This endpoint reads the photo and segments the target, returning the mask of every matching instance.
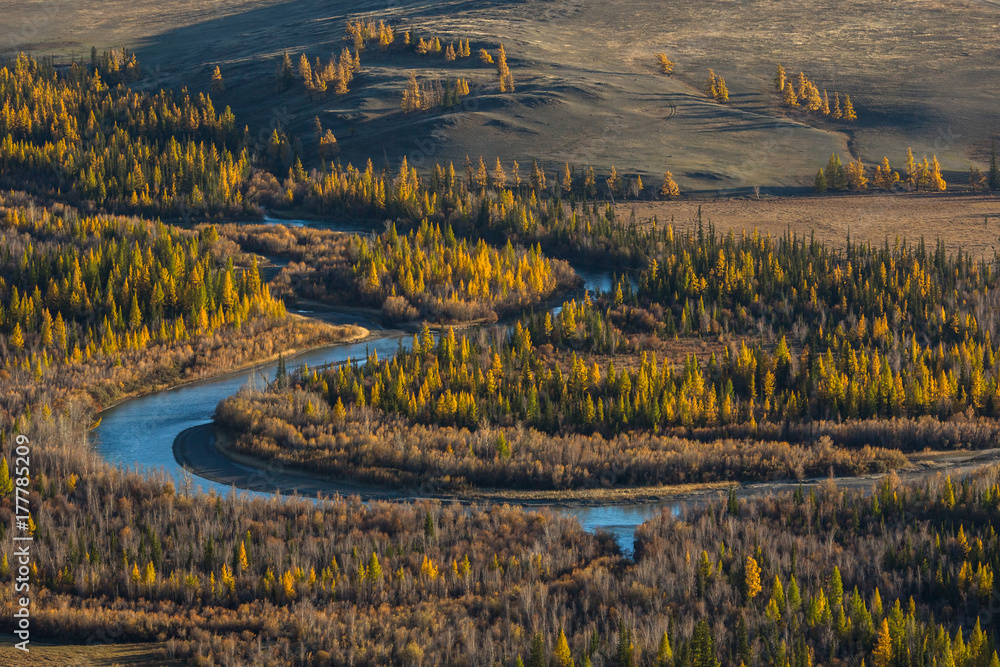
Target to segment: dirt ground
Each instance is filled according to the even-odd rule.
[[[884,194],[874,193],[851,195],[822,195],[802,197],[766,197],[712,198],[669,201],[628,202],[619,205],[618,215],[626,219],[634,212],[637,220],[656,218],[661,224],[673,221],[675,230],[696,229],[699,207],[704,224],[713,223],[718,231],[759,231],[781,236],[789,231],[801,237],[814,233],[818,240],[842,246],[849,233],[852,241],[893,244],[897,238],[916,243],[921,237],[931,247],[941,238],[952,253],[959,249],[976,257],[991,258],[1000,245],[1000,197],[993,195]]]
[[[536,157],[552,171],[566,162],[658,178],[669,168],[684,191],[709,191],[759,187],[779,195],[810,186],[813,173],[835,151],[875,162],[886,156],[899,165],[909,145],[917,156],[937,154],[950,182],[963,182],[971,161],[984,167],[990,134],[1000,129],[992,84],[1000,54],[1000,4],[986,0],[817,0],[805,4],[797,0],[551,0],[527,3],[455,0],[399,0],[388,5],[359,0],[331,3],[320,0],[108,0],[86,3],[63,0],[6,0],[0,25],[0,53],[26,49],[38,55],[89,57],[90,45],[136,47],[147,74],[146,85],[208,90],[211,70],[220,65],[227,90],[215,96],[218,107],[228,103],[256,134],[279,122],[310,146],[314,116],[338,136],[344,162],[408,158],[419,167],[481,154],[526,163]],[[401,27],[448,40],[470,37],[474,51],[506,44],[517,88],[514,94],[498,94],[495,72],[474,57],[447,64],[442,58],[367,50],[349,95],[308,100],[301,86],[277,94],[272,73],[284,50],[325,58],[342,48],[344,20],[358,15],[386,19]],[[771,82],[779,61],[792,75],[803,69],[820,88],[851,95],[860,117],[854,125],[819,121],[783,111]],[[467,77],[473,90],[465,104],[451,110],[402,115],[398,103],[409,70],[421,77]],[[732,100],[725,106],[708,101],[702,91],[709,67],[726,77]],[[658,73],[653,54],[663,51],[678,64],[675,76]]]

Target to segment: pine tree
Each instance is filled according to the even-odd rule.
[[[367,569],[367,576],[369,581],[374,584],[378,584],[381,583],[382,577],[382,569],[378,558],[375,552],[372,552]]]
[[[906,180],[906,183],[909,189],[916,190],[918,186],[918,168],[912,152],[912,148],[908,148],[907,156],[904,167]]]
[[[288,376],[284,358],[282,354],[279,354],[274,383],[275,389],[282,390],[286,388],[288,383]]]
[[[529,654],[528,667],[547,667],[547,659],[544,642],[544,638],[540,632],[536,632],[533,636]]]
[[[784,96],[783,101],[784,105],[790,108],[796,108],[799,106],[798,97],[792,84],[789,81],[784,87]]]
[[[786,76],[786,72],[782,65],[778,64],[777,68],[777,72],[774,81],[777,92],[785,92],[786,84],[787,83]]]
[[[680,195],[679,187],[674,180],[670,171],[664,173],[664,180],[660,190],[661,196],[668,198],[676,197]]]
[[[932,191],[936,191],[940,192],[946,190],[947,185],[942,176],[940,166],[935,154],[932,159],[929,181],[929,189]]]
[[[814,182],[814,189],[818,192],[822,193],[827,191],[828,187],[828,183],[826,177],[822,168],[820,168],[815,177]]]
[[[876,644],[873,650],[873,664],[877,667],[888,667],[891,665],[893,656],[893,644],[889,629],[888,619],[883,619],[881,628],[876,639]]]
[[[616,653],[616,667],[635,667],[635,649],[631,629],[623,626],[619,629],[619,638]]]
[[[752,556],[747,556],[745,570],[745,593],[748,600],[752,600],[757,595],[761,592],[762,588],[760,578],[760,568],[756,560]]]
[[[307,56],[303,53],[300,57],[298,68],[298,75],[305,85],[307,89],[312,89],[313,83],[312,67]]]
[[[420,88],[416,80],[416,75],[414,71],[409,72],[406,86],[404,90],[401,106],[404,112],[411,112],[419,110],[423,108]]]
[[[13,483],[9,473],[9,470],[6,458],[0,459],[0,498],[4,498],[10,495],[13,491]]]
[[[661,637],[655,659],[655,663],[656,667],[669,667],[673,662],[673,652],[668,634],[665,630]]]
[[[223,92],[225,89],[224,81],[221,72],[220,67],[216,65],[211,77],[210,88],[214,93]]]
[[[850,96],[846,95],[845,97],[843,113],[843,118],[848,121],[855,121],[857,118]]]
[[[555,662],[558,667],[573,667],[574,663],[571,653],[567,638],[563,629],[561,629],[555,646],[553,655]]]
[[[25,343],[21,327],[20,322],[16,322],[13,330],[9,337],[8,341],[14,348],[17,353],[23,351]]]

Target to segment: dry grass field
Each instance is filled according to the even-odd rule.
[[[992,257],[995,250],[1000,249],[1000,197],[984,195],[948,195],[867,193],[862,195],[791,197],[748,197],[665,201],[631,202],[619,205],[618,214],[627,218],[634,211],[637,220],[651,219],[654,215],[661,224],[672,221],[676,230],[696,229],[699,207],[704,224],[712,222],[719,231],[759,231],[780,236],[789,231],[801,237],[813,234],[818,240],[842,246],[849,233],[853,241],[880,244],[904,238],[915,244],[921,237],[931,247],[941,238],[950,252],[961,250],[976,257]]]
[[[179,662],[166,659],[158,644],[147,643],[133,644],[111,644],[97,643],[93,645],[76,645],[41,643],[32,642],[28,654],[13,648],[14,639],[7,635],[0,644],[0,665],[5,667],[112,667],[120,665],[124,667],[180,665]]]
[[[220,65],[228,88],[217,96],[257,133],[277,120],[308,145],[315,115],[337,134],[344,161],[406,155],[420,166],[482,154],[525,163],[536,156],[553,170],[565,162],[657,177],[670,168],[684,191],[700,191],[763,187],[765,192],[790,193],[809,186],[816,170],[834,150],[876,162],[886,155],[898,166],[910,145],[918,156],[937,154],[950,182],[962,182],[971,161],[983,166],[990,134],[998,129],[992,84],[1000,50],[1000,5],[986,0],[899,0],[889,4],[872,0],[711,0],[694,4],[681,0],[555,0],[527,3],[400,0],[386,5],[354,0],[334,4],[313,0],[212,0],[69,2],[65,0],[12,0],[5,3],[0,50],[87,57],[91,46],[134,46],[147,70],[147,84],[207,90],[212,67]],[[515,94],[498,94],[494,72],[474,58],[446,64],[443,59],[369,49],[362,57],[363,68],[347,96],[308,101],[301,87],[277,95],[272,74],[283,50],[326,58],[342,48],[344,20],[358,16],[385,18],[402,27],[448,39],[471,38],[474,50],[506,44],[517,85]],[[855,124],[824,122],[784,111],[770,83],[778,61],[793,75],[803,69],[820,88],[851,94],[860,117]],[[421,76],[467,77],[474,92],[456,109],[404,115],[398,110],[402,87],[411,68]],[[726,77],[732,100],[724,106],[709,101],[701,91],[709,67]],[[663,50],[678,64],[674,77],[659,74],[652,55]]]

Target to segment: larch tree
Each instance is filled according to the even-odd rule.
[[[857,120],[857,116],[853,105],[851,100],[850,95],[845,95],[844,107],[843,112],[843,118],[848,121],[853,121]]]
[[[931,163],[929,181],[929,189],[933,191],[945,191],[947,186],[946,182],[943,178],[938,160],[934,154]]]
[[[794,87],[791,83],[787,83],[784,87],[784,96],[783,101],[784,105],[790,108],[795,108],[799,106],[798,97],[794,89]]]
[[[225,88],[223,77],[219,66],[216,66],[211,76],[210,89],[215,93],[223,92]]]
[[[671,75],[676,64],[670,60],[665,53],[657,53],[657,59],[662,73],[666,75]]]
[[[904,165],[904,172],[908,188],[912,190],[916,190],[918,185],[918,168],[913,155],[911,147],[908,147],[907,156]]]
[[[784,68],[780,63],[777,67],[777,72],[774,81],[777,92],[785,92],[786,85],[787,81],[786,72]]]
[[[660,195],[669,199],[680,195],[679,187],[674,180],[670,171],[664,173],[664,180],[660,190]]]

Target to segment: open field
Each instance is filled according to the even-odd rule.
[[[709,3],[564,0],[540,3],[400,2],[387,9],[359,0],[331,6],[318,0],[162,3],[115,0],[91,7],[65,1],[15,0],[5,6],[8,29],[0,32],[0,50],[28,49],[35,53],[89,57],[90,45],[136,47],[150,85],[208,90],[211,69],[218,63],[226,79],[226,91],[215,96],[219,104],[229,104],[254,132],[265,132],[276,120],[310,146],[315,115],[338,136],[344,161],[385,155],[390,161],[406,155],[419,166],[481,154],[524,162],[536,157],[553,169],[566,162],[658,177],[669,168],[683,190],[809,187],[814,172],[834,150],[877,162],[885,154],[898,166],[910,145],[917,156],[937,154],[950,182],[962,182],[971,160],[982,166],[997,119],[988,84],[997,62],[1000,7],[985,0],[904,0],[888,5],[870,0],[795,2],[791,0],[715,0]],[[342,49],[344,20],[368,15],[447,40],[471,37],[474,57],[446,64],[442,57],[368,48],[350,94],[309,101],[301,84],[276,94],[273,72],[283,50],[326,58]],[[819,121],[783,111],[770,83],[778,61],[793,75],[803,69],[820,88],[850,94],[860,114],[856,124]],[[422,77],[467,77],[474,92],[450,112],[400,113],[399,98],[409,70]],[[474,56],[479,47],[493,48],[505,43],[517,86],[516,94],[498,94],[495,72]],[[726,107],[708,101],[701,91],[709,66],[726,77],[732,100]],[[673,77],[657,72],[652,54],[662,51],[679,64]]]
[[[31,642],[29,654],[13,648],[14,638],[5,635],[0,645],[0,665],[21,665],[27,667],[99,667],[153,665],[178,665],[182,663],[166,659],[157,643],[142,643],[116,644],[96,643],[92,645],[54,644]]]
[[[849,233],[852,241],[882,244],[887,238],[891,245],[898,237],[916,245],[921,237],[931,246],[940,238],[951,251],[961,250],[974,256],[992,257],[994,250],[1000,247],[1000,200],[995,196],[908,195],[871,193],[864,195],[821,196],[788,198],[763,197],[759,200],[749,197],[677,201],[631,202],[619,205],[619,215],[627,218],[634,209],[638,221],[656,217],[661,224],[673,221],[676,230],[696,228],[699,207],[705,224],[712,222],[719,231],[750,231],[754,229],[780,236],[790,231],[801,237],[814,233],[818,240],[842,247]]]

